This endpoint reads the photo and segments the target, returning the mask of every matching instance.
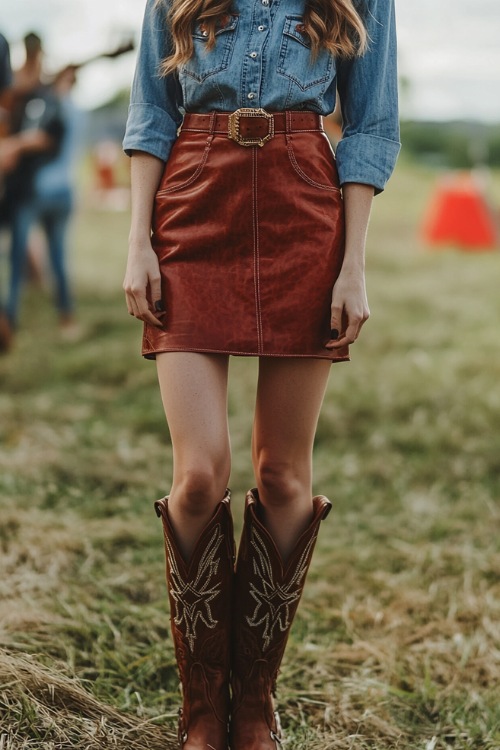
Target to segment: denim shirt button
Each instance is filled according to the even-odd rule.
[[[257,30],[261,32],[265,30],[265,26],[263,25],[259,25]]]
[[[262,0],[262,4],[265,6],[268,6],[269,4],[269,0]]]
[[[254,51],[250,53],[250,57],[254,59],[257,57],[257,52]]]
[[[251,92],[247,94],[247,98],[251,100],[255,98],[256,94],[253,92]]]

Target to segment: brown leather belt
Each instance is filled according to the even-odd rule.
[[[214,134],[223,134],[243,146],[262,146],[277,133],[323,131],[322,115],[305,111],[289,111],[277,113],[269,113],[262,109],[241,108],[232,113],[215,112],[204,114],[186,113],[182,126],[182,131],[201,132],[206,132]]]

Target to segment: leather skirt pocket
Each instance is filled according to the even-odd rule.
[[[294,171],[300,178],[311,186],[323,190],[331,191],[340,193],[340,185],[333,151],[327,138],[323,133],[314,134],[298,133],[292,133],[287,136],[287,150],[289,160]],[[316,140],[315,159],[310,159],[311,140],[313,136]]]
[[[156,198],[179,191],[195,183],[202,173],[208,159],[211,147],[213,136],[205,133],[200,133],[193,136],[180,147],[179,140],[174,144],[157,192]]]

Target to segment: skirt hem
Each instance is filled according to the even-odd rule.
[[[247,357],[298,358],[303,359],[307,358],[316,359],[324,359],[329,361],[333,364],[339,362],[348,362],[351,360],[350,356],[346,356],[332,357],[327,354],[307,354],[260,352],[250,352],[233,350],[211,349],[206,349],[199,347],[165,347],[160,349],[156,349],[152,351],[143,351],[142,355],[145,359],[152,360],[156,359],[157,354],[173,352],[187,352],[205,354],[216,354]]]

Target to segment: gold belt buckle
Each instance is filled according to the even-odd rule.
[[[274,120],[273,115],[260,108],[240,108],[230,115],[228,119],[228,137],[243,146],[256,146],[263,147],[265,143],[274,136]],[[253,117],[263,117],[267,120],[268,128],[268,132],[263,138],[245,138],[240,133],[240,118],[251,118]]]

